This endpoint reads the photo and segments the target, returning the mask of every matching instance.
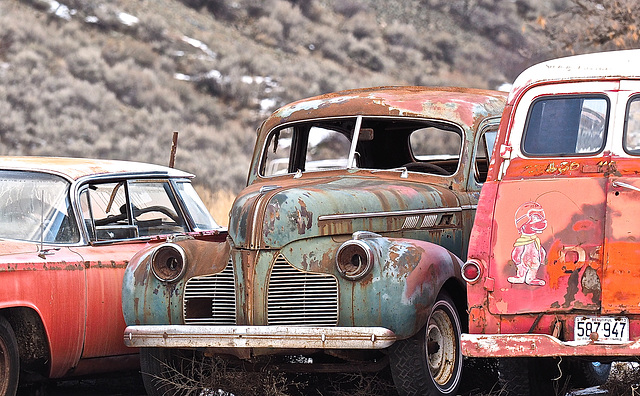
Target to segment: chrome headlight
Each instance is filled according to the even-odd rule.
[[[151,260],[151,268],[153,273],[160,281],[167,282],[173,282],[181,278],[185,271],[186,267],[186,258],[184,250],[178,245],[171,243],[167,243],[157,248],[153,253]]]

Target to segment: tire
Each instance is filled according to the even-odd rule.
[[[566,371],[564,367],[560,368],[558,365],[561,360],[557,358],[503,358],[498,360],[498,373],[500,394],[512,396],[528,396],[555,395],[566,394],[562,391],[567,387],[566,378]]]
[[[580,359],[574,359],[569,362],[569,372],[571,376],[571,380],[572,387],[580,388],[584,388],[603,385],[608,380],[611,369],[611,363],[594,362]]]
[[[140,358],[141,372],[144,386],[148,396],[176,396],[199,395],[200,393],[196,378],[197,370],[194,369],[198,363],[195,359],[195,353],[184,350],[168,348],[141,348],[140,353]]]
[[[9,323],[4,317],[0,316],[0,395],[13,396],[17,393],[19,377],[19,354],[18,347],[14,331]]]
[[[395,386],[400,396],[421,395],[435,396],[440,395],[455,395],[461,382],[462,370],[462,357],[460,343],[461,325],[458,313],[454,304],[450,297],[444,292],[437,297],[425,326],[414,336],[405,340],[399,340],[390,347],[390,366]]]

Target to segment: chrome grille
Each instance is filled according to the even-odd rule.
[[[293,267],[282,256],[278,256],[274,264],[269,281],[268,290],[268,325],[336,326],[338,321],[338,293],[337,280],[333,275],[304,272]]]
[[[228,264],[222,272],[215,274],[195,277],[188,280],[185,287],[184,298],[184,316],[186,324],[219,325],[236,325],[236,304],[234,275],[232,261],[230,257]]]

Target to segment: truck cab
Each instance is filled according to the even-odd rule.
[[[640,50],[630,50],[576,56],[552,60],[530,67],[515,80],[501,122],[487,181],[483,187],[469,244],[468,259],[463,269],[468,291],[469,333],[462,336],[463,355],[474,357],[502,357],[501,381],[517,384],[512,394],[539,394],[562,374],[569,374],[586,385],[602,382],[608,373],[606,362],[637,356],[640,345],[640,267],[636,262],[640,245],[640,223],[634,215],[640,208],[640,77],[637,65],[640,60]],[[558,369],[567,364],[568,370]]]

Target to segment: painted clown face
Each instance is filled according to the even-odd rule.
[[[515,221],[516,226],[520,233],[527,235],[541,234],[547,227],[547,222],[544,210],[540,204],[533,202],[528,202],[521,205],[516,212]]]

